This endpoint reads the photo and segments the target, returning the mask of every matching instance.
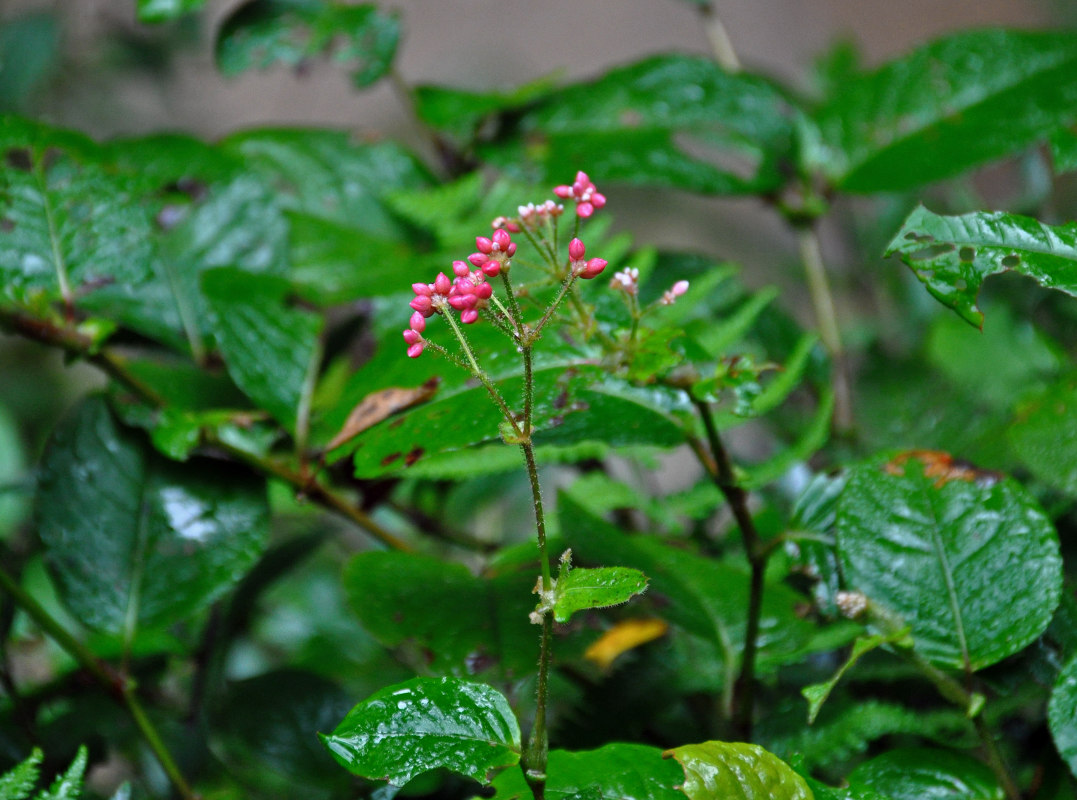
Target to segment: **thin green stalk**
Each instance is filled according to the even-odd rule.
[[[564,281],[558,294],[535,326],[530,330],[530,337],[534,339],[538,338],[539,333],[552,316],[572,287],[577,276],[570,274]]]
[[[548,734],[546,724],[546,713],[548,689],[548,673],[550,657],[551,631],[552,625],[549,614],[543,614],[540,656],[540,667],[537,682],[537,703],[535,720],[527,746],[521,761],[526,781],[532,792],[534,800],[544,800],[548,754]]]
[[[459,342],[471,368],[473,375],[480,380],[490,396],[501,412],[504,417],[510,424],[515,434],[522,439],[524,435],[517,421],[498,391],[484,371],[480,368],[468,341],[462,330],[453,317],[451,313],[444,313],[443,317],[448,322]]]
[[[0,588],[10,594],[14,600],[41,629],[70,655],[111,694],[125,705],[143,736],[176,789],[185,800],[195,800],[198,796],[184,778],[171,754],[142,708],[134,693],[134,688],[129,680],[102,661],[60,624],[33,596],[26,592],[7,571],[0,567]]]
[[[726,500],[740,529],[743,545],[749,562],[751,573],[744,648],[739,672],[733,694],[733,721],[741,737],[748,742],[752,737],[756,658],[765,582],[766,565],[770,551],[762,546],[761,540],[748,507],[748,494],[736,481],[731,460],[721,440],[708,404],[702,401],[694,401],[704,426],[712,460],[704,460],[704,466],[711,472],[712,478]]]
[[[846,358],[837,321],[837,317],[815,226],[811,225],[798,229],[798,246],[804,268],[819,334],[832,362],[832,383],[835,394],[835,404],[834,423],[837,430],[843,432],[851,430],[853,422],[851,392]]]

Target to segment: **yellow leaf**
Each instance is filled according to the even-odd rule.
[[[660,637],[666,633],[669,626],[665,621],[657,618],[631,618],[619,622],[588,647],[583,656],[603,669],[608,669],[615,660],[623,653]]]

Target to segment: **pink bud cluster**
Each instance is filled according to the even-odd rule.
[[[592,279],[601,273],[608,263],[605,259],[597,258],[585,259],[585,244],[578,238],[574,238],[569,244],[570,266],[571,273],[582,279]]]
[[[675,302],[677,298],[685,294],[690,286],[688,280],[681,280],[674,283],[672,287],[664,292],[659,302],[662,305],[671,305]]]
[[[599,193],[593,183],[584,171],[578,171],[573,185],[562,185],[555,187],[554,192],[557,196],[563,199],[573,199],[576,203],[576,212],[578,217],[587,218],[606,204],[606,197]]]
[[[467,261],[477,269],[472,271],[466,261],[454,261],[452,267],[455,278],[451,279],[443,272],[439,273],[433,283],[415,283],[411,285],[416,297],[409,304],[413,311],[408,328],[403,333],[409,357],[416,358],[423,352],[425,341],[422,336],[428,318],[438,313],[448,313],[446,309],[450,308],[460,313],[461,322],[468,325],[477,321],[481,309],[485,307],[492,296],[493,288],[487,281],[487,277],[495,277],[508,267],[517,247],[506,230],[497,229],[491,237],[476,237],[477,252],[471,254]]]
[[[528,230],[534,230],[540,227],[547,218],[555,219],[563,214],[564,206],[550,199],[536,206],[533,202],[519,206],[517,210],[519,225]]]

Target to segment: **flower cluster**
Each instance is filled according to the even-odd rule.
[[[585,253],[585,244],[578,238],[574,238],[569,244],[570,267],[572,274],[583,279],[592,279],[602,272],[607,265],[607,261],[600,258],[584,259]]]
[[[563,199],[573,199],[576,203],[576,212],[579,218],[588,218],[597,210],[602,208],[606,202],[605,196],[599,193],[585,172],[579,171],[573,184],[569,185],[562,185],[555,187],[554,192],[557,196]]]

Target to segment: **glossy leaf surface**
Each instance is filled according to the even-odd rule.
[[[717,798],[735,797],[747,800],[813,800],[813,795],[802,777],[773,754],[755,744],[709,741],[704,743],[686,745],[671,749],[665,755],[674,757],[683,767],[685,775],[683,790],[690,800],[713,800]]]
[[[262,69],[278,63],[298,68],[304,61],[317,56],[329,56],[336,63],[346,66],[356,87],[364,87],[378,80],[390,68],[400,36],[399,23],[395,16],[381,13],[374,4],[349,5],[341,2],[324,2],[320,0],[249,0],[226,19],[219,32],[216,47],[217,66],[225,76],[235,76],[249,69]]]
[[[262,482],[207,460],[178,465],[158,457],[139,433],[119,427],[101,397],[92,397],[60,424],[43,456],[34,518],[62,597],[79,621],[107,632],[129,636],[139,627],[161,627],[177,622],[216,599],[242,576],[260,554],[268,532],[268,511]]]
[[[664,54],[613,70],[593,82],[577,84],[549,95],[519,123],[529,142],[535,142],[548,179],[563,182],[571,179],[579,165],[585,165],[592,179],[667,186],[718,194],[764,191],[780,183],[779,161],[791,146],[791,110],[781,93],[760,77],[745,73],[730,75],[707,58]]]
[[[401,786],[417,775],[432,769],[445,768],[487,784],[491,770],[516,764],[520,757],[521,742],[518,724],[504,696],[489,686],[450,678],[436,679],[417,678],[381,690],[354,708],[330,735],[321,735],[322,741],[339,763],[355,774]]]
[[[347,563],[343,579],[349,602],[364,628],[385,647],[401,648],[403,657],[437,674],[463,676],[487,673],[507,680],[534,672],[537,651],[536,628],[528,622],[528,613],[533,609],[535,577],[532,573],[502,575],[488,579],[473,576],[466,567],[427,556],[395,552],[370,552],[357,555]]]
[[[1073,119],[1077,95],[1077,43],[1069,34],[1001,30],[985,30],[960,33],[935,41],[856,79],[845,82],[815,118],[828,151],[823,170],[844,190],[863,192],[903,190],[956,175],[972,167],[1030,147]]]
[[[552,800],[565,800],[584,793],[597,795],[602,800],[683,800],[684,796],[676,787],[683,781],[683,772],[675,762],[664,760],[660,749],[644,745],[616,743],[606,745],[593,751],[575,752],[556,750],[550,751],[547,773],[546,796]],[[513,800],[531,798],[531,793],[520,770],[506,770],[494,780],[496,800]]]
[[[587,609],[602,608],[625,603],[632,597],[643,592],[647,585],[647,579],[639,570],[620,567],[603,567],[594,569],[578,568],[563,571],[557,580],[553,610],[555,620],[560,623],[566,623],[574,613]]]
[[[874,790],[891,800],[1003,800],[1005,794],[988,767],[970,756],[949,750],[920,748],[893,749],[857,767],[848,777],[850,788]]]
[[[1052,737],[1058,752],[1073,774],[1077,776],[1077,659],[1072,659],[1061,670],[1053,687],[1048,707],[1048,722]]]
[[[1030,277],[1042,286],[1077,297],[1077,223],[1053,227],[1030,218],[1006,213],[976,212],[960,216],[939,216],[920,206],[911,213],[887,248],[886,256],[898,254],[935,298],[977,327],[982,326],[984,317],[977,305],[977,297],[984,279],[999,272],[1010,271]]]
[[[291,432],[295,432],[302,405],[309,402],[309,394],[320,351],[319,340],[323,320],[315,314],[288,307],[285,303],[291,288],[286,280],[267,275],[257,276],[234,269],[219,269],[206,272],[202,281],[203,292],[212,313],[211,325],[232,379],[254,401],[267,410]]]
[[[947,454],[914,450],[885,461],[854,466],[839,502],[836,522],[838,549],[847,586],[897,614],[910,626],[916,649],[938,666],[969,670],[978,670],[1020,650],[1045,630],[1060,599],[1061,563],[1057,534],[1045,513],[1021,486],[997,473],[984,472],[952,460]]]

